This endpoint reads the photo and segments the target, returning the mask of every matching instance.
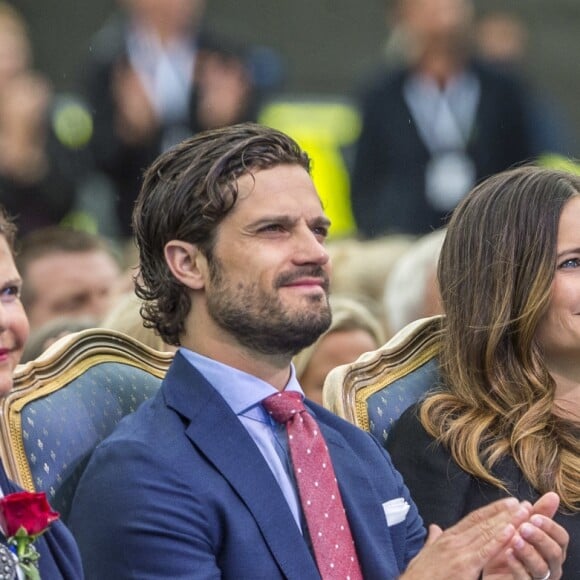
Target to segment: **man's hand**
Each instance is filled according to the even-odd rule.
[[[507,550],[519,527],[531,517],[531,506],[522,505],[515,497],[494,502],[473,512],[444,532],[436,525],[430,526],[428,539],[425,546],[410,563],[405,573],[401,576],[401,580],[423,580],[427,577],[431,580],[447,580],[451,578],[460,578],[464,580],[477,580],[484,567],[503,551]]]

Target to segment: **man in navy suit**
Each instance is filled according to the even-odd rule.
[[[328,301],[329,261],[324,245],[329,226],[309,174],[309,160],[292,139],[277,131],[249,123],[194,136],[161,156],[148,170],[134,213],[134,228],[140,252],[140,275],[137,292],[145,302],[143,317],[168,343],[181,346],[157,395],[120,423],[113,435],[97,448],[78,487],[69,522],[79,543],[87,578],[157,578],[314,579],[321,578],[295,482],[284,429],[273,421],[261,404],[264,399],[281,391],[302,393],[291,364],[292,356],[315,340],[331,323]],[[558,501],[554,494],[546,496],[536,506],[520,505],[514,499],[492,504],[448,531],[432,530],[425,549],[423,524],[408,492],[385,451],[368,435],[309,401],[306,408],[320,426],[331,457],[363,577],[372,578],[418,578],[478,578],[482,570],[543,577],[549,565],[555,579],[566,547],[566,534],[549,517]],[[535,510],[542,525],[527,525],[524,541],[517,528],[529,519]],[[408,506],[395,515],[391,506]]]

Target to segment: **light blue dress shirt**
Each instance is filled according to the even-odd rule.
[[[301,516],[302,512],[288,451],[287,437],[285,427],[274,421],[265,410],[261,403],[265,398],[278,392],[272,385],[254,376],[181,347],[180,352],[204,377],[219,393],[237,416],[256,444],[265,459],[278,483],[299,528],[302,532]],[[292,365],[290,378],[284,391],[295,391],[304,396],[295,374],[295,370]]]

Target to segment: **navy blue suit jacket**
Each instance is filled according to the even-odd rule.
[[[320,578],[312,556],[273,474],[245,428],[217,391],[178,353],[157,395],[121,422],[115,432],[96,449],[76,491],[69,522],[80,548],[87,578],[160,579],[210,578],[265,579],[289,578],[303,580]],[[320,425],[328,445],[365,578],[396,578],[424,543],[424,527],[399,474],[394,469],[386,453],[372,437],[316,405],[308,403]],[[388,528],[381,503],[402,496],[412,505],[405,522]]]
[[[35,546],[40,555],[38,562],[41,580],[83,580],[83,574],[79,552],[71,534],[62,522],[58,521],[52,524],[47,532],[35,541]],[[9,480],[1,463],[0,464],[0,485],[5,495],[21,491],[14,483]]]

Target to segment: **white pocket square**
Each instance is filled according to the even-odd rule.
[[[404,498],[397,498],[383,503],[382,505],[387,522],[388,527],[396,525],[404,521],[409,510],[410,506]]]

